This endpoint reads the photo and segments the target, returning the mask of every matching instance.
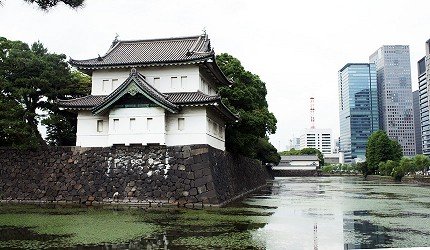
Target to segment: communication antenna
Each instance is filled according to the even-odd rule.
[[[315,110],[314,97],[310,97],[310,117],[311,125],[311,129],[314,129],[315,127]]]

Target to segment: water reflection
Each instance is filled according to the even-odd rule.
[[[277,178],[265,188],[242,201],[237,202],[227,207],[199,210],[177,209],[142,209],[122,207],[84,208],[21,206],[0,206],[0,248],[39,248],[90,249],[331,249],[379,248],[388,247],[417,247],[428,246],[430,235],[430,188],[411,185],[394,184],[386,185],[349,177],[317,178]]]

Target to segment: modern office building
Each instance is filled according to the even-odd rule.
[[[420,110],[420,97],[419,90],[417,90],[413,92],[413,103],[414,119],[415,139],[416,150],[416,154],[421,154],[423,153],[422,148],[422,140],[421,129]]]
[[[345,163],[358,162],[365,160],[365,154],[367,141],[371,134],[379,129],[379,116],[378,107],[377,88],[376,69],[375,64],[363,63],[347,63],[338,73],[340,129],[340,152],[344,154],[344,159]]]
[[[300,149],[307,148],[313,148],[317,149],[324,155],[331,154],[332,152],[332,131],[329,129],[318,129],[313,128],[309,129],[306,129],[302,134],[300,137]]]
[[[430,132],[429,109],[429,101],[430,103],[429,96],[429,82],[430,84],[429,77],[430,71],[429,67],[430,57],[430,40],[425,42],[426,51],[426,55],[422,59],[418,61],[418,74],[419,92],[420,114],[421,143],[422,147],[422,153],[426,155],[430,155]]]
[[[378,89],[379,111],[379,116],[380,128],[384,130],[390,138],[398,141],[402,147],[404,156],[412,156],[416,154],[415,143],[415,135],[414,126],[412,97],[411,76],[410,59],[409,46],[405,45],[384,45],[371,55],[369,58],[370,63],[374,63],[376,66]]]
[[[288,151],[289,150],[294,149],[299,150],[300,148],[300,138],[296,137],[294,137],[289,140],[289,145],[286,147]]]

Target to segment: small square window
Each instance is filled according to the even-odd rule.
[[[119,119],[113,119],[113,131],[116,132],[119,130]]]
[[[185,126],[185,119],[183,118],[178,118],[178,130],[183,131]]]
[[[152,128],[153,126],[153,118],[147,118],[147,130],[150,131],[154,128]]]
[[[136,119],[134,118],[130,118],[130,120],[129,127],[130,131],[134,131],[136,126],[135,123],[136,123]]]
[[[103,132],[103,120],[97,120],[97,132]]]

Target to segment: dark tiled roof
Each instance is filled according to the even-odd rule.
[[[214,56],[214,53],[210,45],[210,41],[205,34],[200,36],[174,38],[154,39],[146,40],[124,41],[114,41],[113,45],[105,56],[86,60],[75,60],[71,59],[70,63],[78,68],[87,69],[101,67],[118,66],[131,65],[129,66],[148,65],[154,65],[173,63],[196,62],[205,60]]]
[[[58,100],[57,102],[60,106],[73,109],[73,108],[78,109],[91,109],[97,105],[98,105],[103,102],[103,99],[107,96],[101,95],[97,96],[95,95],[91,95],[83,97],[74,99],[66,100]]]
[[[195,92],[188,92],[170,93],[166,93],[167,97],[168,100],[176,104],[184,104],[199,103],[203,103],[212,102],[220,100],[220,98],[218,95],[214,96],[207,95],[199,91]]]
[[[205,103],[211,102],[215,102],[221,99],[219,96],[209,96],[199,91],[197,92],[187,92],[167,93],[161,94],[170,102],[177,105]],[[100,96],[96,96],[90,95],[80,98],[73,99],[67,100],[59,100],[58,103],[61,106],[67,108],[86,108],[90,109],[100,104],[108,97],[104,95]]]

